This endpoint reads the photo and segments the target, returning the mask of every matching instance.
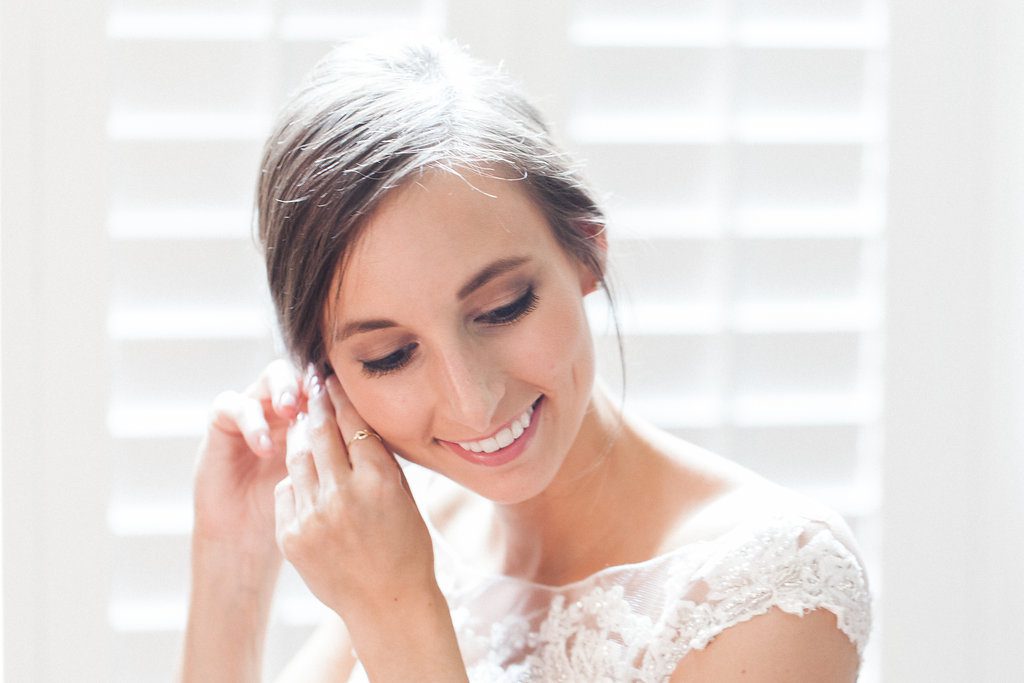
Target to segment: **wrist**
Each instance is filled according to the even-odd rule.
[[[198,496],[193,506],[193,522],[191,535],[193,544],[200,543],[206,546],[221,546],[236,552],[277,554],[274,518],[264,519],[256,517],[256,513],[247,513],[227,516],[217,513],[216,504],[199,503]]]
[[[275,586],[281,563],[280,558],[261,553],[247,553],[220,542],[210,542],[193,537],[191,586],[179,681],[183,683],[229,683],[260,680],[263,645]]]
[[[389,605],[373,607],[363,606],[357,610],[350,610],[345,620],[352,640],[353,648],[372,680],[391,681],[415,680],[425,671],[431,671],[431,680],[444,681],[466,681],[465,670],[447,602],[435,583],[429,590],[397,594],[391,597]],[[393,656],[396,650],[404,653],[400,659]]]
[[[192,539],[191,569],[193,593],[201,592],[213,595],[220,595],[227,599],[237,596],[249,598],[265,594],[269,596],[273,593],[282,562],[281,557],[275,546],[268,548],[241,540],[208,539],[197,532]]]

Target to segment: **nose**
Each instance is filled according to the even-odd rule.
[[[504,387],[495,364],[482,350],[471,343],[453,343],[439,355],[437,388],[441,394],[439,404],[447,408],[449,419],[464,427],[473,434],[483,435],[492,425],[496,410],[504,394]]]

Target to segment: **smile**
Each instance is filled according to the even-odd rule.
[[[490,437],[475,441],[440,441],[449,449],[461,458],[475,465],[481,465],[489,467],[497,467],[511,462],[519,457],[527,447],[538,427],[538,413],[541,409],[543,396],[539,398],[520,415]]]
[[[521,437],[530,424],[534,408],[531,404],[521,415],[516,418],[507,426],[499,431],[491,437],[478,441],[460,441],[456,443],[464,449],[478,453],[482,452],[490,454],[508,446]]]

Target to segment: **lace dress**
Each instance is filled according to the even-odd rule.
[[[793,513],[738,527],[713,540],[692,543],[641,563],[610,567],[572,584],[555,588],[510,577],[479,572],[463,560],[428,521],[433,536],[437,579],[448,601],[470,681],[477,683],[560,681],[576,683],[661,682],[669,679],[681,658],[694,649],[703,649],[714,637],[731,627],[775,608],[798,615],[820,607],[836,614],[838,627],[862,653],[870,631],[870,598],[862,566],[828,523]],[[365,673],[358,664],[351,681],[366,681]]]

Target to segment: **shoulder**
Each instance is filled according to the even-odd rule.
[[[843,518],[827,507],[768,482],[751,480],[709,501],[688,523],[691,535],[697,535],[702,561],[684,583],[684,592],[679,596],[676,616],[682,627],[676,636],[686,641],[688,654],[679,662],[680,680],[723,680],[766,681],[797,680],[834,681],[853,680],[870,631],[871,611],[867,578],[853,534]]]
[[[680,507],[678,516],[663,540],[664,550],[670,550],[693,542],[712,541],[731,535],[735,539],[743,531],[765,526],[777,527],[786,523],[803,528],[807,531],[819,530],[825,532],[858,556],[859,552],[854,536],[844,519],[829,507],[795,491],[776,484],[729,459],[656,429],[652,429],[646,433],[655,450],[674,465],[674,470],[686,473],[680,480],[694,479],[711,483],[697,505]],[[684,485],[679,488],[679,496],[692,498],[691,490]]]
[[[859,657],[856,648],[836,626],[836,615],[822,608],[799,616],[787,613],[777,608],[773,608],[764,614],[726,630],[704,649],[691,652],[680,661],[671,677],[672,681],[706,680],[719,682],[740,681],[746,683],[792,681],[810,681],[834,683],[855,681],[859,667]]]
[[[756,644],[747,640],[766,638],[779,653],[784,644],[792,650],[813,646],[818,652],[830,642],[833,654],[853,653],[854,662],[863,650],[870,630],[871,602],[865,568],[851,529],[843,518],[827,506],[771,482],[712,453],[684,444],[673,456],[725,483],[697,507],[682,515],[666,540],[665,549],[674,553],[680,574],[675,588],[664,595],[680,629],[676,634],[698,662],[706,660],[705,652],[730,651],[734,642],[747,651],[756,651]]]
[[[710,541],[730,537],[739,541],[754,533],[791,531],[813,536],[820,532],[834,539],[859,558],[859,551],[854,535],[844,518],[829,507],[792,490],[785,488],[754,475],[724,488],[716,495],[707,499],[699,508],[683,519],[677,532],[679,541]]]

